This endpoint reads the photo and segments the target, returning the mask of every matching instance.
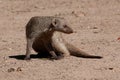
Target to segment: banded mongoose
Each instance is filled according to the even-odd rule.
[[[76,48],[72,45],[66,42],[65,41],[62,37],[61,33],[65,33],[68,34],[73,33],[73,29],[69,26],[64,18],[57,17],[51,16],[35,16],[37,17],[32,17],[26,26],[26,36],[27,40],[26,55],[25,59],[28,60],[30,59],[31,49],[33,48],[37,53],[38,51],[38,54],[42,53],[43,54],[47,52],[51,55],[53,59],[58,59],[68,56],[72,55],[75,56],[89,58],[103,58],[100,56],[90,55]]]

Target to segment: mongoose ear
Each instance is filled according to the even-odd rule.
[[[59,21],[58,19],[54,18],[52,21],[52,25],[55,27],[56,27]]]

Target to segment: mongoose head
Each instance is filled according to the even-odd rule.
[[[50,28],[52,28],[52,30],[57,31],[58,31],[68,34],[73,33],[73,29],[68,26],[66,21],[64,19],[60,19],[54,18],[52,21]]]

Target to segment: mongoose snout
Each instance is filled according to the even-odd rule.
[[[51,26],[52,30],[62,32],[68,34],[73,33],[73,30],[63,18],[59,19],[56,19],[56,18],[52,20],[52,22]]]
[[[64,33],[70,34],[74,32],[73,29],[66,25],[62,26],[65,27],[61,29],[65,32]]]

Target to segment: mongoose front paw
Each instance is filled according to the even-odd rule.
[[[64,58],[64,56],[59,56],[55,57],[51,57],[50,60],[59,60]]]
[[[31,60],[31,58],[29,57],[25,57],[24,60]]]
[[[63,59],[64,57],[65,56],[61,55],[57,57],[57,60]]]
[[[57,60],[57,57],[50,57],[50,60]]]

